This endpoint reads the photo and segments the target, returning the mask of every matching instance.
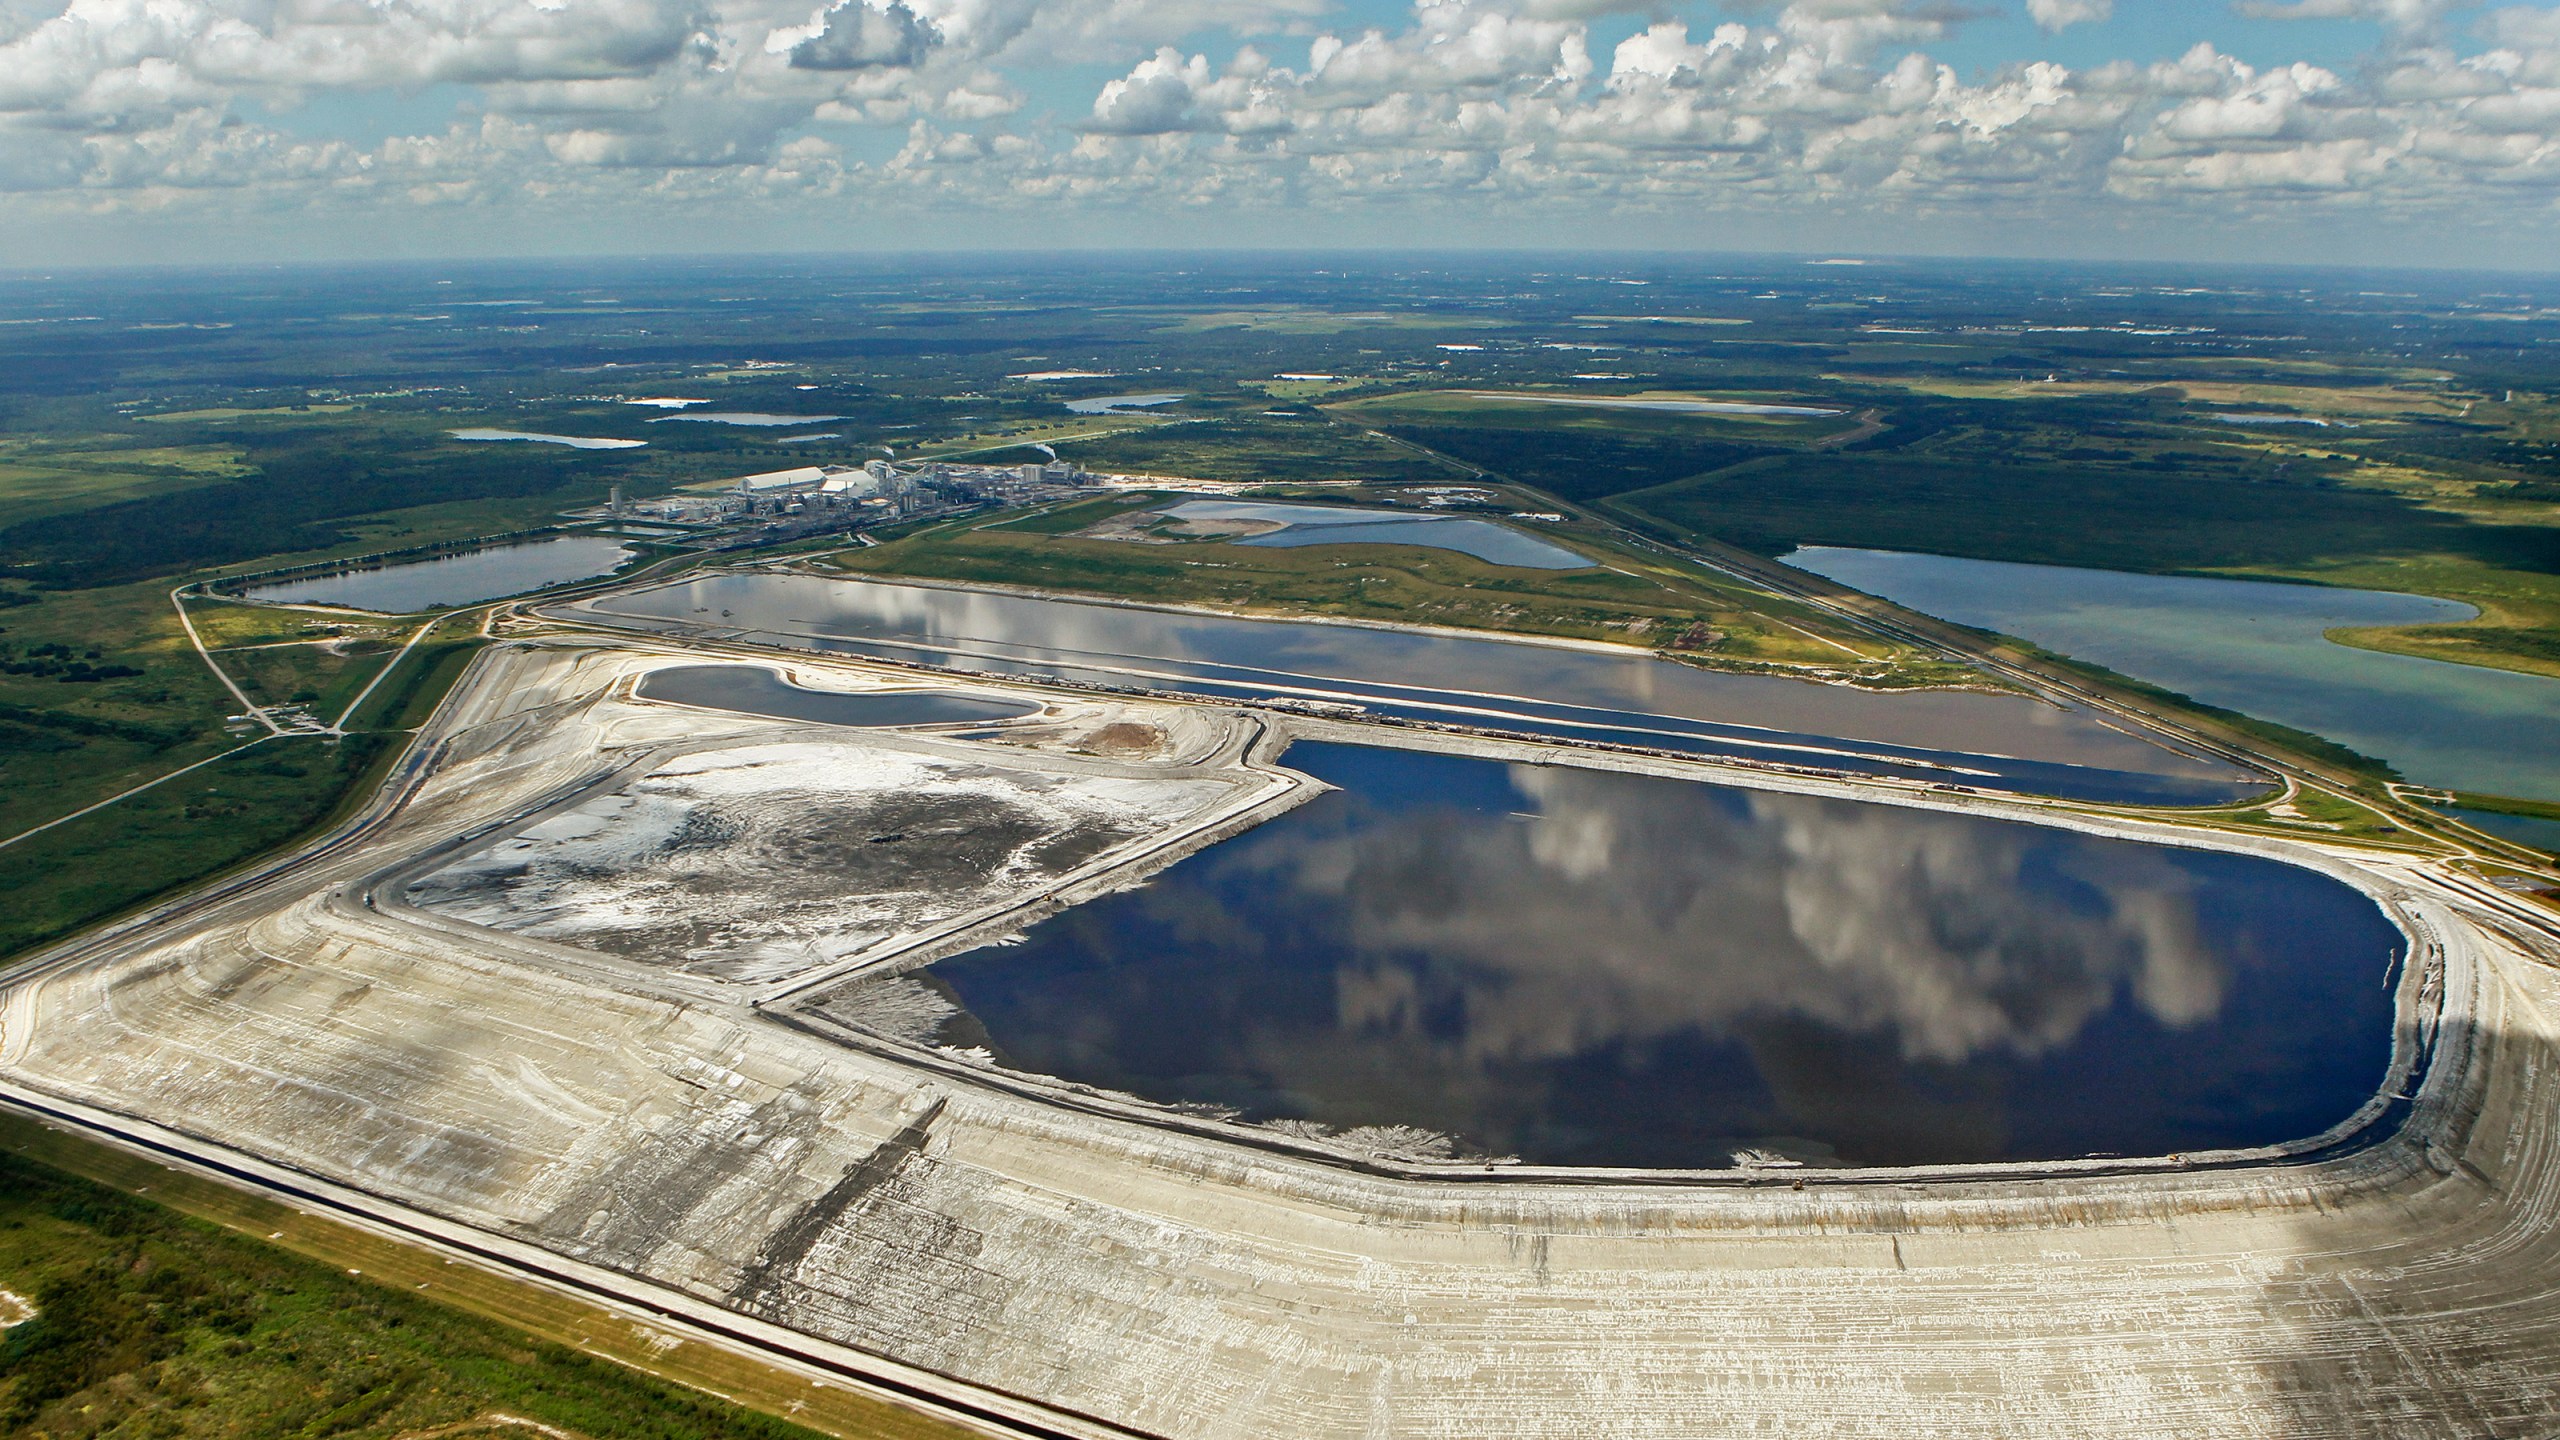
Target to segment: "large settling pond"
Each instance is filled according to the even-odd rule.
[[[251,588],[243,592],[246,599],[284,603],[336,605],[391,614],[403,614],[509,596],[609,574],[633,553],[613,538],[577,535],[491,547],[410,562],[299,578]]]
[[[969,670],[1246,699],[1348,704],[1385,716],[2110,802],[2206,805],[2257,792],[2265,782],[2243,772],[2166,749],[2112,727],[2096,715],[2001,693],[1878,693],[1779,678],[1715,673],[1637,653],[1302,622],[1242,619],[964,590],[792,575],[716,575],[599,599],[586,614],[633,628],[711,634]]]
[[[1787,562],[1935,616],[2015,635],[2218,705],[2314,733],[2389,762],[2413,783],[2477,792],[2560,801],[2560,680],[2354,648],[2324,638],[2331,628],[2446,623],[2471,618],[2473,607],[2433,597],[2294,584],[2150,575],[1881,551],[1811,548],[1790,554]]]
[[[1235,1106],[1247,1120],[1418,1127],[1450,1136],[1457,1148],[1567,1166],[1720,1167],[1753,1150],[1813,1163],[1908,1164],[2175,1153],[2299,1140],[2347,1118],[2377,1090],[2389,1062],[2400,935],[2368,898],[2322,875],[2269,860],[2153,846],[2004,821],[1631,776],[1344,745],[1299,743],[1283,762],[1342,788],[1123,892],[1034,925],[1018,943],[960,955],[927,969],[966,1009],[943,1026],[944,1042],[988,1045],[1004,1065],[1166,1101]]]

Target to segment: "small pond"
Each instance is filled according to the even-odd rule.
[[[645,677],[635,692],[644,699],[761,716],[833,725],[871,728],[954,723],[981,723],[1018,718],[1039,711],[1036,704],[937,691],[844,692],[807,688],[793,683],[769,668],[737,665],[691,665],[655,670]]]
[[[558,445],[577,449],[604,450],[644,448],[645,441],[597,437],[585,437],[485,428],[465,428],[447,432],[452,439],[470,442],[522,442]]]
[[[1116,411],[1157,407],[1187,398],[1185,392],[1118,395],[1088,398],[1064,402],[1067,409],[1078,414],[1108,414]]]
[[[2396,593],[2251,581],[2158,576],[1881,551],[1811,548],[1790,554],[1787,562],[1933,616],[2014,635],[2215,705],[2316,734],[2393,764],[2410,782],[2452,789],[2560,801],[2560,680],[2353,648],[2323,638],[2331,628],[2446,623],[2471,618],[2473,607],[2448,600]]]
[[[1037,923],[1018,942],[962,954],[920,973],[963,1008],[941,1025],[941,1043],[986,1045],[1008,1066],[1149,1098],[1235,1107],[1245,1120],[1412,1127],[1448,1136],[1456,1149],[1570,1166],[1722,1167],[1753,1151],[1812,1164],[1917,1164],[2175,1153],[2305,1139],[2352,1115],[2374,1092],[2389,1065],[2399,933],[2367,897],[2320,874],[2262,858],[2175,849],[1963,815],[1379,748],[1300,742],[1282,761],[1341,788],[1126,890]]]
[[[756,412],[688,412],[655,417],[649,424],[678,423],[707,423],[760,428],[785,427],[834,422],[846,418],[840,415],[790,415]]]
[[[495,599],[609,574],[633,553],[612,538],[575,535],[491,547],[396,564],[291,579],[247,589],[244,598],[270,602],[335,605],[398,615]]]
[[[1592,568],[1593,560],[1561,545],[1484,519],[1437,515],[1414,515],[1344,507],[1213,500],[1183,502],[1165,512],[1178,519],[1205,521],[1235,520],[1281,528],[1237,539],[1235,543],[1254,547],[1285,548],[1337,544],[1395,544],[1449,550],[1505,566],[1555,570]]]

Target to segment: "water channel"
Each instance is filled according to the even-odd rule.
[[[2216,705],[2316,734],[2391,763],[2406,779],[2426,786],[2560,801],[2560,680],[2353,648],[2323,638],[2329,628],[2452,622],[2475,614],[2471,606],[2424,596],[2267,582],[2158,576],[1881,551],[1811,548],[1787,556],[1789,563],[1937,617],[2013,635]]]
[[[612,538],[572,535],[491,547],[396,564],[295,578],[247,588],[244,598],[281,603],[336,605],[391,614],[403,614],[525,593],[554,585],[609,574],[633,553]]]
[[[950,958],[922,973],[964,1008],[942,1028],[945,1043],[988,1045],[1004,1065],[1160,1100],[1234,1106],[1246,1120],[1421,1128],[1451,1137],[1456,1147],[1550,1164],[1717,1168],[1753,1152],[1807,1163],[1916,1164],[2174,1153],[2285,1142],[2322,1132],[2371,1097],[2389,1062],[2398,932],[2368,898],[2322,875],[2270,860],[2155,846],[1979,817],[1574,769],[1301,741],[1282,761],[1341,788],[1126,890],[1033,925],[1018,942]]]
[[[1000,674],[1041,676],[1211,696],[1356,705],[1375,715],[1775,762],[1835,771],[2124,803],[2208,804],[2259,790],[2256,777],[2160,747],[2115,728],[2095,714],[2001,693],[1871,691],[1778,678],[1711,672],[1635,652],[1310,622],[1244,619],[1028,596],[802,575],[711,575],[608,597],[580,610],[593,619],[649,631],[686,631]]]

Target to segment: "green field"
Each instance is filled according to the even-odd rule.
[[[1410,481],[1437,483],[1463,478],[1465,472],[1355,428],[1331,425],[1316,417],[1284,418],[1244,415],[1174,425],[1057,446],[1059,457],[1094,471],[1249,482],[1322,481]],[[994,462],[1026,457],[1000,455],[981,458]]]
[[[249,473],[238,448],[220,445],[164,446],[134,444],[126,436],[104,435],[63,442],[0,439],[0,529],[25,521],[181,491],[237,479]]]
[[[2011,465],[1879,455],[1826,455],[1764,459],[1613,498],[1608,509],[1775,555],[1800,544],[1884,548],[2007,560],[2157,571],[2293,571],[2367,557],[2457,554],[2504,569],[2560,564],[2560,531],[2488,523],[2425,507],[2389,492],[2270,480],[2252,484],[2177,474],[2144,474],[2056,465]]]

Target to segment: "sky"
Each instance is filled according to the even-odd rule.
[[[1151,247],[1626,248],[2560,268],[2560,7],[2473,0],[1071,0],[0,0],[0,265],[676,252]]]

